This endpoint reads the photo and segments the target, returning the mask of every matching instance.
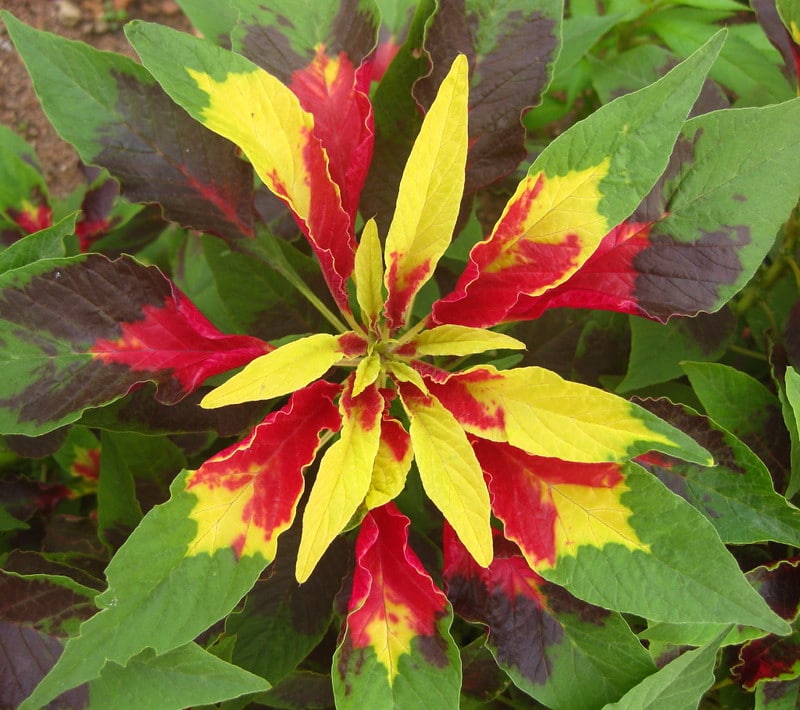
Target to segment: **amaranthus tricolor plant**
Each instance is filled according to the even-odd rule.
[[[434,276],[451,265],[473,194],[514,170],[524,154],[517,124],[491,111],[494,97],[512,117],[544,91],[560,38],[561,4],[421,3],[401,39],[399,22],[379,35],[380,17],[372,3],[308,4],[290,14],[281,3],[238,1],[231,49],[156,25],[134,22],[125,31],[142,64],[35,31],[2,14],[51,118],[87,161],[108,168],[129,200],[161,203],[166,219],[207,234],[217,274],[247,258],[242,313],[266,297],[273,320],[255,333],[225,333],[147,257],[66,254],[63,231],[39,230],[9,249],[0,283],[0,325],[8,376],[0,386],[0,424],[9,435],[44,436],[60,429],[131,432],[146,424],[176,433],[175,407],[197,419],[184,430],[242,434],[235,441],[202,442],[171,483],[168,497],[139,518],[132,483],[106,472],[115,437],[103,433],[97,494],[103,542],[126,537],[106,569],[107,589],[80,591],[97,605],[22,708],[39,707],[85,683],[73,705],[104,707],[143,684],[155,684],[152,707],[181,707],[233,699],[281,707],[283,691],[304,706],[295,684],[324,669],[337,707],[458,707],[469,663],[486,664],[485,647],[500,670],[494,696],[509,682],[547,707],[642,706],[649,694],[676,690],[697,698],[706,690],[719,646],[791,633],[786,614],[774,612],[722,543],[767,540],[757,531],[726,539],[713,511],[679,497],[661,481],[738,470],[762,496],[774,540],[799,545],[798,511],[780,497],[727,431],[685,407],[661,400],[643,405],[507,355],[532,347],[516,324],[565,307],[611,311],[659,321],[717,311],[750,279],[798,197],[800,99],[761,108],[721,109],[688,119],[726,38],[718,32],[654,83],[608,102],[538,151],[491,228],[479,236],[443,296]],[[660,669],[635,631],[647,638],[698,647]],[[279,238],[278,207],[263,188],[285,205],[305,240],[306,252]],[[154,408],[166,425],[124,407],[150,401],[147,383],[156,383]],[[535,83],[511,101],[504,85],[521,77]],[[206,678],[164,689],[160,673]],[[299,315],[296,293],[307,299],[321,317]],[[489,630],[485,635],[454,624],[454,613]],[[280,330],[285,323],[312,323],[318,332]],[[534,39],[542,55],[523,53]]]

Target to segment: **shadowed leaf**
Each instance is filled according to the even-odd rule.
[[[648,654],[620,616],[578,600],[562,588],[547,582],[532,571],[514,544],[495,533],[495,557],[488,569],[477,566],[447,526],[444,542],[445,561],[443,573],[449,597],[458,615],[487,626],[488,637],[486,643],[500,666],[507,672],[518,687],[549,707],[601,708],[606,702],[615,700],[654,670]],[[605,649],[614,647],[613,659],[606,656]]]
[[[0,388],[0,427],[8,433],[40,434],[77,419],[84,410],[118,399],[141,383],[152,381],[158,383],[157,399],[168,404],[179,401],[211,375],[237,367],[268,351],[271,346],[253,337],[222,335],[155,267],[146,267],[127,256],[112,262],[97,254],[67,259],[43,260],[0,277],[0,338],[4,342],[2,362],[8,377]]]
[[[87,45],[29,28],[6,13],[3,17],[33,79],[34,86],[45,111],[62,136],[74,145],[85,162],[105,167],[120,182],[123,195],[134,202],[158,202],[164,208],[166,217],[183,225],[236,240],[253,234],[252,169],[237,157],[234,146],[197,123],[172,102],[142,67],[127,57],[99,51]]]
[[[457,53],[466,53],[473,71],[469,95],[469,147],[465,190],[468,194],[512,172],[527,155],[521,117],[527,109],[538,104],[551,76],[559,44],[562,0],[516,0],[500,3],[489,0],[440,0],[438,10],[427,27],[424,46],[430,54],[432,65],[431,73],[414,84],[413,95],[425,109],[431,105],[437,89]]]

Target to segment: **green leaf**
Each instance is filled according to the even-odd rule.
[[[602,103],[606,103],[623,94],[637,90],[652,83],[665,74],[668,67],[676,61],[673,54],[661,46],[650,44],[645,44],[612,56],[602,58],[590,57],[592,84]]]
[[[723,43],[724,34],[718,33],[694,54],[656,83],[642,90],[622,97],[598,110],[588,119],[576,124],[546,147],[527,173],[532,176],[541,171],[548,176],[564,176],[599,166],[611,158],[599,184],[602,199],[598,207],[599,212],[605,219],[609,230],[629,216],[666,167],[677,133],[698,93],[708,70],[712,65]]]
[[[73,144],[84,161],[104,167],[120,182],[122,194],[133,202],[157,202],[164,206],[166,217],[183,225],[236,239],[253,234],[252,169],[239,159],[232,145],[204,128],[175,106],[143,67],[128,57],[99,51],[88,45],[30,28],[5,11],[2,16],[32,78],[35,90],[48,117],[63,138]]]
[[[0,533],[13,530],[26,529],[30,526],[23,521],[19,520],[13,516],[2,506],[0,506]]]
[[[779,400],[766,387],[746,373],[724,364],[684,362],[682,366],[694,390],[710,418],[743,441],[768,466],[777,490],[784,490],[788,477],[790,440],[784,424]]]
[[[734,333],[735,319],[729,311],[720,311],[717,315],[702,314],[694,318],[675,318],[665,324],[636,317],[630,317],[631,339],[631,349],[626,376],[616,387],[615,392],[622,393],[678,378],[683,375],[680,360],[715,361],[723,355]]]
[[[334,599],[342,584],[342,578],[348,568],[350,545],[342,538],[336,538],[308,580],[300,586],[295,579],[295,561],[299,537],[299,525],[280,538],[276,560],[250,592],[243,610],[230,616],[226,624],[226,633],[235,637],[232,661],[238,665],[265,678],[272,684],[278,684],[307,656],[320,641],[329,627],[332,617]]]
[[[161,710],[181,710],[189,706],[206,705],[251,693],[268,690],[271,686],[266,680],[218,658],[194,643],[189,643],[157,656],[152,649],[146,649],[131,659],[124,666],[111,662],[103,668],[100,678],[90,684],[89,709],[103,710],[112,707],[118,710],[138,710],[157,707]]]
[[[759,105],[784,101],[793,97],[792,88],[779,69],[780,61],[777,53],[766,40],[756,26],[756,32],[748,36],[742,30],[732,28],[729,39],[720,55],[719,63],[709,72],[711,77],[738,94],[741,105]],[[716,31],[716,23],[720,18],[718,13],[699,13],[689,8],[674,8],[655,14],[648,25],[676,55],[685,56],[694,51]]]
[[[101,611],[82,625],[79,636],[70,639],[57,663],[19,710],[29,710],[43,706],[66,690],[98,677],[107,661],[123,665],[146,648],[152,648],[160,655],[186,644],[217,620],[228,614],[255,582],[268,562],[261,555],[236,557],[232,549],[222,549],[211,555],[204,553],[189,557],[188,549],[197,532],[197,523],[189,517],[197,501],[194,495],[183,490],[188,473],[183,473],[173,483],[171,500],[151,510],[117,553],[106,571],[109,587],[96,600]]]
[[[230,48],[231,44],[230,35],[237,21],[238,13],[231,5],[230,0],[220,0],[210,5],[207,0],[177,0],[177,3],[192,23],[202,34],[207,39],[223,47]]]
[[[794,462],[796,442],[800,439],[800,375],[792,366],[786,367],[785,382],[785,395],[793,414],[794,422],[787,422],[787,426],[793,426],[794,431],[789,430],[792,435],[793,456],[792,469],[786,492],[787,497],[792,497],[800,488],[800,467],[795,468]]]
[[[716,311],[745,285],[762,262],[777,233],[794,206],[800,189],[800,177],[793,168],[800,159],[800,136],[789,128],[800,120],[800,99],[769,107],[714,111],[686,121],[674,153],[681,161],[674,174],[669,174],[643,207],[640,219],[655,220],[650,235],[651,246],[636,256],[637,269],[642,275],[637,282],[636,297],[648,313],[663,319],[677,313],[693,315],[699,311]],[[760,136],[757,143],[747,137]]]
[[[564,586],[577,597],[606,608],[638,614],[649,619],[682,623],[696,622],[737,623],[785,634],[788,625],[773,613],[745,579],[734,559],[722,544],[717,534],[704,517],[687,503],[670,492],[653,476],[632,463],[626,466],[625,486],[628,490],[621,495],[621,502],[632,511],[628,523],[646,549],[631,550],[620,544],[610,544],[601,548],[588,545],[579,546],[574,554],[560,556],[554,568],[537,570],[547,579]]]
[[[48,198],[48,191],[36,153],[29,144],[8,127],[0,125],[0,228],[5,232],[8,225],[11,238],[37,231],[50,224],[52,214]]]
[[[63,257],[66,253],[64,239],[75,232],[75,223],[79,213],[75,212],[65,217],[55,224],[38,232],[29,235],[17,241],[0,253],[0,273],[13,270],[43,259]]]
[[[715,467],[705,467],[683,462],[671,457],[644,457],[643,464],[674,492],[685,499],[706,516],[726,544],[747,544],[771,541],[779,542],[795,547],[800,547],[800,511],[775,491],[768,469],[748,447],[727,430],[684,405],[675,405],[664,399],[642,402],[649,410],[700,441],[714,455]]]
[[[706,645],[683,654],[643,681],[629,692],[618,702],[606,705],[604,710],[640,710],[644,708],[651,710],[671,710],[696,707],[705,693],[714,681],[714,670],[717,652],[728,630],[726,629]]]
[[[100,476],[97,494],[98,500],[97,517],[98,533],[102,540],[113,547],[117,547],[139,523],[142,517],[142,507],[146,510],[167,497],[168,484],[187,463],[181,450],[166,437],[143,436],[135,433],[119,433],[103,432],[101,439]]]

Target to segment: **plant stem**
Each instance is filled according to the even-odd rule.
[[[254,243],[245,244],[245,250],[257,258],[266,262],[272,268],[283,276],[301,294],[308,300],[311,304],[333,327],[338,333],[345,333],[350,329],[317,297],[291,265],[278,242],[278,238],[271,235]]]

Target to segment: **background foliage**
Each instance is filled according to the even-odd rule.
[[[52,199],[33,150],[11,130],[0,126],[0,355],[5,375],[0,384],[0,647],[10,662],[0,668],[0,705],[17,707],[71,645],[27,706],[80,707],[248,707],[415,707],[435,687],[442,707],[795,707],[800,693],[799,605],[800,483],[800,271],[798,264],[800,3],[789,0],[590,1],[388,0],[319,3],[230,1],[224,11],[201,0],[179,2],[206,42],[136,23],[127,32],[143,63],[34,30],[2,14],[50,120],[91,168],[87,185],[63,201]],[[269,557],[185,554],[197,534],[192,477],[266,424],[295,446],[296,468],[314,476],[319,432],[335,429],[332,383],[314,385],[331,409],[316,408],[304,389],[289,402],[257,401],[204,410],[197,403],[227,373],[300,336],[332,331],[330,313],[348,299],[323,255],[332,245],[319,244],[272,193],[235,120],[229,142],[204,112],[210,99],[185,83],[185,65],[222,80],[221,56],[233,73],[255,62],[313,105],[315,84],[306,69],[343,56],[363,73],[338,94],[332,90],[314,116],[319,134],[358,138],[324,146],[353,239],[367,217],[386,235],[414,141],[457,52],[470,61],[467,169],[453,240],[414,303],[414,315],[470,325],[495,325],[527,346],[518,354],[491,353],[494,368],[541,367],[590,390],[562,390],[582,402],[609,391],[632,401],[693,438],[664,453],[634,453],[590,470],[505,453],[483,440],[473,446],[486,474],[495,517],[494,562],[481,568],[423,493],[415,467],[395,507],[377,508],[330,546],[307,583],[297,585],[294,561],[302,539],[299,521],[283,533]],[[483,297],[460,274],[492,272],[479,247],[529,178],[567,178],[600,165],[611,165],[598,210],[609,223],[584,266],[545,291],[483,317],[482,304],[499,308],[502,294]],[[649,561],[575,524],[581,552],[550,563],[539,560],[522,515],[567,485],[633,512],[629,529]],[[358,613],[388,599],[402,619],[383,645],[398,664],[384,681],[381,661],[366,651]],[[497,482],[500,470],[535,472],[545,484],[508,493]],[[405,575],[378,584],[373,570],[389,561]],[[374,114],[374,152],[370,163],[361,129]],[[290,466],[274,451],[259,451],[275,468]],[[469,307],[437,299],[457,290]],[[432,618],[426,633],[409,621]]]

